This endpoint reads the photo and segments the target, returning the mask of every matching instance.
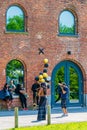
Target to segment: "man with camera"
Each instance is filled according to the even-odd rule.
[[[66,85],[66,83],[62,82],[64,83],[59,83],[59,84],[61,88],[61,106],[63,113],[62,117],[63,116],[68,116],[67,107],[67,103],[69,91],[69,89]]]

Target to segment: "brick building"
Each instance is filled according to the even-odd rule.
[[[7,68],[10,61],[17,60],[22,64],[23,68],[23,77],[24,83],[26,90],[29,95],[28,101],[28,105],[32,105],[32,95],[31,86],[34,81],[34,77],[38,75],[43,69],[43,59],[46,58],[49,60],[49,64],[48,73],[51,77],[51,102],[52,106],[59,105],[59,102],[55,103],[56,96],[55,87],[58,81],[62,78],[63,82],[64,80],[70,88],[70,95],[69,106],[87,106],[87,56],[86,58],[87,50],[87,26],[86,22],[87,12],[87,4],[86,0],[29,0],[14,0],[8,1],[10,0],[5,0],[0,2],[0,84],[1,88],[2,88],[7,79]],[[23,22],[23,28],[20,29],[10,28],[7,26],[9,23],[9,19],[13,13],[15,17],[17,7],[21,13],[17,15],[22,14]],[[14,106],[18,106],[19,99],[15,98],[14,102]],[[43,49],[43,53],[40,53],[40,49]],[[56,75],[58,80],[56,82],[55,80]]]

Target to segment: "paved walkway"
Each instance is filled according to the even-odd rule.
[[[59,108],[55,108],[51,110],[51,124],[70,122],[74,122],[87,121],[87,108],[85,107],[81,108],[77,107],[79,108],[75,107],[77,108],[68,108],[69,114],[67,117],[61,117],[62,113],[61,109]],[[43,121],[37,121],[37,110],[29,110],[27,111],[21,111],[17,112],[19,113],[18,123],[19,121],[19,127],[30,126],[42,125],[46,125],[47,124],[47,120]],[[1,111],[0,114],[0,130],[5,130],[10,128],[14,128],[14,111]]]

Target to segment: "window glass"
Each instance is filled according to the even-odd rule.
[[[59,30],[60,34],[75,34],[75,18],[73,14],[69,11],[65,10],[67,11],[63,11],[60,16],[59,21]]]
[[[59,96],[60,92],[60,87],[59,89],[58,83],[63,82],[64,82],[64,69],[65,69],[63,65],[61,68],[60,66],[60,68],[57,72],[55,76],[55,102],[58,103],[56,102],[60,101],[60,94]]]
[[[6,71],[6,80],[8,84],[11,80],[14,80],[15,85],[16,84],[21,83],[19,84],[24,84],[24,68],[23,64],[19,61],[15,59],[13,60],[12,60],[7,64]]]
[[[79,102],[79,77],[77,72],[74,68],[70,66],[69,68],[70,78],[70,85],[69,83],[70,89],[70,101],[71,103],[75,103]]]
[[[17,6],[12,6],[7,10],[7,14],[6,25],[6,30],[9,31],[17,31],[15,32],[20,31],[24,31],[24,14],[21,8]]]

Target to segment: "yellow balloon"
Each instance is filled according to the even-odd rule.
[[[46,81],[44,79],[40,79],[39,82],[42,83]]]
[[[47,73],[43,73],[43,77],[46,78],[48,77],[48,74]]]
[[[39,75],[39,79],[43,79],[43,75]]]
[[[44,59],[44,62],[45,64],[48,63],[48,59]]]

